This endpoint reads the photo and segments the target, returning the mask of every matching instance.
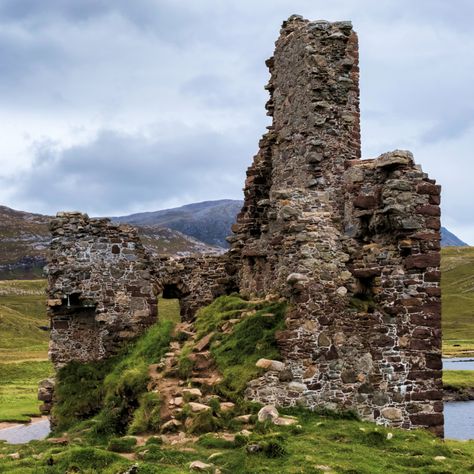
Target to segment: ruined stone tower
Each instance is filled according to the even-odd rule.
[[[273,57],[267,62],[272,76],[267,87],[271,95],[267,108],[273,121],[247,174],[244,205],[234,229],[231,254],[239,263],[241,293],[261,295],[275,293],[288,297],[292,308],[287,319],[287,330],[279,334],[279,345],[290,368],[292,382],[281,381],[277,374],[268,374],[249,386],[248,396],[267,403],[354,408],[365,418],[402,427],[427,426],[439,435],[443,429],[441,378],[441,352],[439,266],[440,188],[415,165],[410,152],[396,151],[372,160],[360,160],[358,42],[349,22],[308,21],[293,15],[283,26]]]
[[[369,160],[360,160],[358,41],[350,22],[307,21],[296,15],[284,22],[273,57],[267,61],[271,75],[267,109],[273,120],[247,173],[244,206],[233,228],[230,251],[222,257],[150,261],[133,231],[74,215],[61,216],[53,222],[54,237],[50,267],[49,290],[52,320],[51,351],[53,360],[64,363],[70,360],[91,360],[112,355],[120,343],[143,331],[154,320],[157,291],[169,291],[181,299],[183,318],[192,319],[197,309],[217,296],[238,289],[246,296],[284,296],[290,303],[285,329],[277,335],[285,371],[269,371],[249,384],[246,397],[266,403],[356,410],[364,418],[403,428],[426,427],[441,436],[443,432],[443,413],[441,371],[440,273],[440,187],[415,165],[411,153],[397,150]]]

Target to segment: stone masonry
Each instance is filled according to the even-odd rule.
[[[89,219],[87,215],[79,213],[58,213],[57,217],[51,221],[50,228],[53,236],[50,259],[47,267],[48,279],[48,304],[51,321],[50,356],[55,366],[61,366],[71,360],[88,361],[97,360],[116,353],[125,340],[133,339],[156,320],[156,296],[151,274],[151,264],[133,227],[114,224],[107,219]]]
[[[226,258],[220,256],[201,255],[197,256],[175,258],[169,257],[164,257],[154,260],[154,272],[159,290],[164,298],[179,298],[181,318],[182,321],[192,321],[198,309],[209,304],[219,296],[238,291],[235,280],[237,271]]]
[[[86,362],[101,359],[116,353],[123,343],[136,337],[157,320],[157,295],[162,294],[164,298],[176,298],[180,299],[181,317],[183,321],[191,321],[199,307],[209,304],[217,297],[237,290],[235,283],[235,272],[227,260],[214,256],[203,256],[178,258],[164,257],[153,260],[147,254],[134,228],[112,223],[107,219],[89,219],[86,214],[74,213],[59,213],[50,225],[53,237],[48,268],[48,304],[51,320],[50,357],[57,367],[71,360]]]
[[[220,295],[237,290],[248,297],[284,297],[290,302],[285,329],[276,334],[284,364],[275,364],[247,387],[246,397],[265,403],[355,410],[365,419],[402,428],[426,427],[439,435],[443,435],[443,415],[441,366],[440,273],[440,188],[416,165],[410,152],[397,150],[373,159],[361,160],[360,138],[358,40],[350,22],[307,21],[295,14],[284,22],[273,57],[266,61],[272,75],[266,87],[271,95],[266,108],[273,120],[247,173],[244,205],[233,228],[230,251],[222,257],[148,258],[134,230],[103,220],[90,220],[83,214],[60,214],[52,223],[53,239],[49,270],[49,302],[52,321],[51,356],[57,366],[72,360],[92,360],[114,354],[120,345],[139,334],[156,319],[156,294],[180,298],[182,320],[193,320],[196,310]]]
[[[366,419],[406,428],[424,426],[441,435],[443,431],[443,412],[441,376],[441,343],[439,270],[440,188],[415,165],[409,151],[393,151],[373,160],[360,160],[358,39],[349,22],[308,21],[293,15],[283,26],[273,57],[267,62],[270,72],[268,111],[273,121],[247,174],[244,206],[233,229],[231,256],[238,263],[240,292],[250,295],[276,294],[285,296],[291,303],[286,329],[277,336],[287,369],[281,373],[270,371],[249,386],[247,396],[265,403],[354,409]]]

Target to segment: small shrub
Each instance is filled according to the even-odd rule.
[[[241,447],[246,445],[248,441],[248,437],[241,434],[236,434],[235,436],[234,443],[235,447]]]
[[[262,446],[264,454],[269,458],[278,458],[286,456],[288,453],[285,447],[281,441],[277,440],[272,440],[274,441],[269,441],[263,444]]]
[[[364,433],[364,435],[362,441],[365,444],[369,446],[373,446],[375,447],[380,446],[386,443],[387,439],[385,433],[378,431],[369,431],[368,433]]]
[[[198,444],[203,447],[209,449],[231,449],[235,447],[235,442],[223,439],[224,438],[218,438],[211,434],[206,434],[199,437]]]
[[[161,437],[155,436],[153,436],[146,440],[145,446],[156,445],[161,445],[163,444],[163,440]]]
[[[110,439],[107,448],[110,451],[121,453],[133,452],[137,442],[134,437],[123,437],[121,438],[114,438]]]
[[[139,406],[133,415],[133,418],[129,428],[129,434],[137,434],[155,430],[159,427],[160,421],[160,414],[161,400],[159,394],[154,392],[144,392],[139,399]]]
[[[220,403],[219,398],[215,397],[214,397],[209,400],[209,405],[211,409],[213,414],[215,414],[215,415],[220,413]]]
[[[219,430],[222,426],[222,422],[217,418],[213,416],[211,411],[207,410],[209,411],[204,411],[197,414],[192,417],[192,422],[189,428],[189,433],[194,434],[200,434],[212,432]]]

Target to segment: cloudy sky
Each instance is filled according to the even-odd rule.
[[[473,0],[23,0],[0,0],[0,161],[0,203],[18,209],[52,214],[61,209],[79,209],[94,215],[113,215],[172,207],[190,202],[227,198],[240,198],[245,171],[257,149],[258,140],[268,122],[263,106],[268,96],[263,88],[269,76],[263,61],[270,56],[282,21],[295,12],[311,19],[352,20],[360,38],[363,157],[373,157],[395,148],[410,149],[426,171],[443,185],[443,224],[469,243],[474,244],[474,184],[474,69]]]

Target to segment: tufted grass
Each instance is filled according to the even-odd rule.
[[[98,436],[105,436],[117,433],[124,433],[133,418],[134,411],[143,403],[149,403],[148,398],[142,398],[149,380],[148,371],[148,366],[159,361],[168,349],[174,324],[170,321],[161,321],[150,328],[132,344],[125,348],[123,352],[115,357],[106,360],[86,364],[70,363],[59,371],[56,392],[57,401],[52,412],[57,422],[57,432],[62,431],[83,420],[96,416],[93,433]]]
[[[0,472],[19,474],[56,474],[69,472],[121,474],[136,463],[138,473],[159,474],[183,474],[189,472],[189,464],[196,460],[211,463],[224,474],[251,474],[270,473],[293,474],[300,473],[321,474],[325,472],[369,474],[440,474],[444,473],[463,474],[474,469],[474,442],[443,441],[422,430],[406,431],[381,427],[368,422],[363,422],[338,416],[324,416],[300,410],[287,410],[287,414],[297,415],[300,425],[291,427],[280,427],[264,424],[256,425],[249,438],[238,436],[234,442],[220,440],[211,434],[202,435],[198,441],[182,445],[148,444],[144,446],[134,446],[134,441],[127,437],[115,439],[106,443],[91,445],[81,436],[74,437],[70,445],[53,447],[46,441],[34,442],[21,446],[0,445]],[[134,451],[136,459],[126,459],[106,448],[121,451]],[[259,445],[259,450],[252,454],[246,448],[251,445]],[[21,458],[16,460],[3,456],[16,452]]]

